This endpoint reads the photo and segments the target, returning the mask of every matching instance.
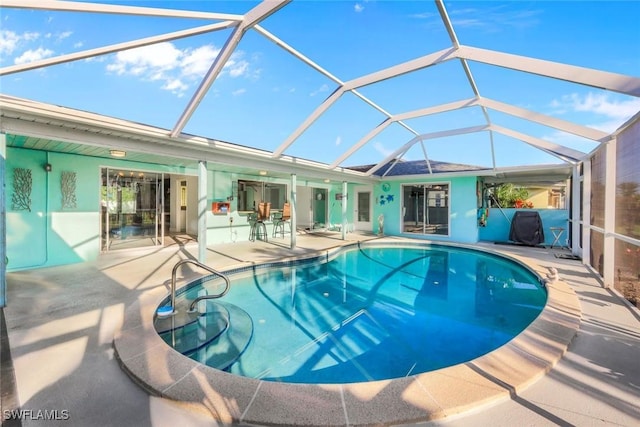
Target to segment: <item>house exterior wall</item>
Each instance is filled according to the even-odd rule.
[[[100,254],[100,168],[105,167],[141,170],[170,173],[187,173],[184,169],[144,163],[83,156],[17,148],[7,147],[5,176],[7,205],[6,210],[7,258],[9,258],[8,271],[58,265],[93,260]],[[14,172],[16,168],[30,170],[31,176],[30,211],[14,204]],[[62,201],[61,176],[63,171],[76,172],[76,207],[63,207]],[[51,164],[51,172],[46,172],[44,168],[45,164]]]
[[[196,170],[124,160],[100,158],[8,147],[6,161],[7,241],[8,271],[66,264],[96,259],[101,254],[100,203],[100,171],[102,167],[129,169],[171,174],[172,185],[181,180],[188,181],[188,204],[187,233],[197,234],[197,182]],[[385,181],[389,185],[372,184],[372,234],[379,231],[379,216],[383,217],[385,235],[402,235],[403,205],[402,184],[448,183],[449,187],[449,236],[417,233],[403,234],[411,237],[440,241],[475,243],[481,240],[494,241],[508,240],[509,221],[503,216],[512,217],[515,210],[491,210],[487,227],[477,227],[477,209],[476,176],[444,179],[420,179],[401,181]],[[290,188],[290,179],[251,176],[219,170],[217,165],[210,165],[207,175],[206,243],[210,245],[248,240],[250,230],[246,213],[238,212],[234,185],[239,180],[262,180],[285,184]],[[347,198],[336,197],[343,192],[342,183],[315,183],[304,181],[297,185],[327,189],[327,227],[336,230],[343,222],[343,203],[347,203],[345,220],[348,230],[353,230],[353,220],[355,183],[347,185]],[[13,189],[13,173],[16,168],[30,169],[32,180],[30,211],[17,209],[12,205]],[[554,239],[548,227],[559,226],[568,229],[568,210],[541,210],[547,245]],[[76,207],[62,207],[61,175],[64,170],[76,172]],[[212,202],[230,202],[230,211],[225,214],[214,214],[211,209]],[[171,228],[175,229],[174,209],[171,213],[172,221]],[[52,170],[46,173],[44,164],[51,164]],[[172,190],[171,198],[178,192]]]
[[[378,233],[378,215],[384,215],[384,235],[403,235],[402,230],[403,214],[402,185],[418,183],[422,184],[435,183],[446,183],[450,185],[449,194],[450,200],[449,217],[449,224],[450,234],[445,236],[430,234],[421,235],[412,233],[406,235],[415,238],[423,238],[431,240],[454,241],[468,243],[476,243],[478,239],[477,214],[476,177],[460,177],[462,178],[435,179],[422,179],[402,181],[390,181],[388,191],[384,191],[382,183],[374,186],[373,196],[374,200],[373,223],[373,232]]]
[[[490,208],[486,226],[479,229],[479,240],[491,242],[505,242],[509,241],[509,236],[512,219],[516,212],[523,209],[507,208]],[[542,222],[545,240],[543,245],[551,245],[555,239],[550,227],[560,227],[564,229],[563,233],[558,243],[564,245],[569,236],[569,211],[566,209],[534,209],[539,213]]]

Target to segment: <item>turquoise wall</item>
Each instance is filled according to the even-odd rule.
[[[388,182],[389,187],[388,191],[384,191],[381,183],[374,186],[374,203],[373,226],[372,232],[378,233],[378,218],[380,214],[384,215],[384,235],[402,235],[403,202],[402,197],[402,185],[418,183],[447,183],[451,186],[449,190],[450,202],[450,236],[428,235],[418,235],[414,233],[407,233],[406,236],[429,239],[436,241],[453,241],[469,243],[474,243],[478,241],[477,213],[476,177],[463,177],[444,180],[411,180],[400,182]]]
[[[507,242],[509,237],[511,221],[515,213],[520,209],[508,208],[499,209],[497,208],[490,208],[486,227],[481,227],[479,233],[479,237],[481,241],[499,242]],[[538,209],[542,221],[545,238],[544,245],[552,245],[554,237],[549,227],[560,227],[564,228],[560,243],[565,244],[565,240],[568,238],[569,214],[569,210],[553,209]]]
[[[88,261],[97,258],[100,253],[100,167],[129,169],[189,176],[197,175],[196,170],[121,160],[89,157],[8,147],[6,160],[7,240],[8,271]],[[491,209],[487,226],[478,228],[477,220],[476,177],[462,177],[445,180],[416,180],[400,182],[388,182],[388,188],[378,184],[372,186],[373,198],[372,233],[378,233],[378,216],[384,215],[384,235],[402,235],[402,184],[421,183],[448,183],[450,187],[450,236],[405,234],[414,238],[472,243],[479,241],[508,241],[510,220],[516,209]],[[234,184],[239,179],[251,180],[262,179],[268,182],[290,184],[290,180],[250,176],[209,169],[207,179],[207,245],[229,243],[248,240],[250,230],[246,214],[237,212],[237,198],[234,194]],[[346,203],[346,222],[352,229],[353,221],[355,184],[347,185],[348,198],[336,201],[336,194],[342,193],[342,183],[316,185],[328,190],[328,211],[327,226],[335,229],[342,224],[342,204]],[[30,169],[32,174],[31,211],[19,210],[12,205],[14,168]],[[60,183],[62,171],[76,172],[76,208],[63,208]],[[568,227],[568,210],[541,210],[547,244],[551,244],[553,237],[549,227]],[[233,196],[230,213],[213,215],[211,204],[216,201],[226,201]],[[43,166],[48,163],[52,165],[52,172],[46,172]]]
[[[137,162],[74,155],[7,147],[6,168],[5,172],[7,207],[6,220],[8,271],[73,263],[95,259],[100,254],[100,167],[108,167],[180,174],[192,174],[196,171]],[[31,211],[16,209],[12,202],[14,195],[14,172],[16,168],[30,169],[32,178],[31,199]],[[76,172],[76,208],[62,208],[61,175],[63,171]],[[48,163],[52,166],[52,172],[46,172],[43,166]]]

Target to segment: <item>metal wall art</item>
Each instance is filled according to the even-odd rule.
[[[72,209],[77,207],[76,190],[76,172],[63,171],[61,174],[61,183],[62,205],[62,209]]]
[[[12,209],[17,210],[26,210],[31,212],[31,202],[32,180],[32,171],[29,169],[19,168],[15,168],[13,174],[13,187],[14,191],[12,197]]]

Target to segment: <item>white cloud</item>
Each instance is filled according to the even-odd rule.
[[[208,72],[221,50],[212,45],[205,45],[195,48],[179,49],[171,42],[165,42],[120,52],[113,56],[111,61],[107,66],[107,71],[119,75],[127,75],[137,77],[144,81],[158,81],[163,82],[162,89],[168,90],[181,96],[192,85],[199,81]],[[224,66],[222,74],[226,74],[233,78],[242,77],[254,77],[258,74],[252,70],[250,63],[243,58],[244,54],[242,51],[236,51]]]
[[[151,73],[155,74],[159,71],[164,71],[174,69],[178,67],[182,52],[174,47],[171,43],[165,42],[119,52],[116,55],[116,61],[108,66],[109,71],[114,71],[118,74],[131,74],[140,75],[144,73]]]
[[[412,18],[419,19],[425,19],[438,18],[439,16],[438,14],[429,12],[425,12],[421,13],[419,13],[408,15]]]
[[[36,32],[27,32],[20,34],[14,32],[9,30],[0,30],[0,55],[8,55],[13,53],[20,43],[25,42],[30,42],[34,41],[40,37],[40,34]]]
[[[470,28],[490,32],[502,31],[506,27],[511,27],[520,29],[524,29],[536,26],[540,23],[538,16],[542,14],[542,10],[524,9],[513,8],[507,5],[497,5],[497,6],[482,8],[467,7],[460,9],[452,8],[449,13],[451,20],[455,28]]]
[[[364,6],[359,3],[356,3],[354,7],[354,11],[357,13],[359,13],[363,11],[364,10]]]
[[[310,93],[310,96],[315,96],[320,93],[329,91],[329,87],[327,84],[323,84],[317,89]]]
[[[196,77],[201,77],[208,71],[220,51],[221,50],[209,45],[205,45],[198,48],[185,51],[180,66],[182,69],[182,74],[186,76]]]
[[[374,149],[379,153],[386,157],[387,156],[391,155],[393,152],[393,150],[386,148],[383,144],[379,142],[375,142],[373,145]]]
[[[599,129],[606,132],[613,132],[621,125],[640,110],[640,99],[616,100],[609,94],[597,94],[590,92],[585,95],[580,95],[575,93],[563,96],[559,99],[553,100],[550,106],[559,114],[565,114],[577,112],[584,113],[590,113],[599,116],[599,121],[588,126]]]
[[[188,89],[188,86],[178,79],[173,79],[171,80],[167,80],[166,82],[162,87],[162,89],[171,91],[173,93],[177,93],[180,97],[182,93]]]
[[[229,75],[234,78],[246,75],[248,71],[249,67],[249,63],[244,60],[237,61],[230,59],[225,66],[225,68],[229,68]]]
[[[342,140],[341,136],[338,136],[335,141],[335,145],[337,146],[341,145],[342,141]]]
[[[60,41],[70,37],[73,33],[72,31],[64,31],[66,32],[59,33],[57,37],[57,40]]]
[[[77,49],[78,49],[84,46],[84,43],[80,41],[81,42],[77,42],[73,44],[73,47]]]
[[[240,88],[240,89],[233,91],[232,94],[234,96],[238,96],[243,94],[246,93],[246,89],[244,88]]]
[[[40,47],[34,50],[28,50],[14,60],[14,64],[23,64],[32,62],[40,60],[44,58],[51,57],[55,53],[51,50]]]
[[[21,38],[25,40],[26,41],[33,41],[39,38],[40,36],[41,35],[37,32],[26,32],[22,34]]]
[[[0,55],[11,54],[15,49],[20,39],[18,35],[14,31],[2,30],[0,32]]]

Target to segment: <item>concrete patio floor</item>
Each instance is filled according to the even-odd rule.
[[[16,405],[34,417],[42,410],[65,411],[58,421],[47,421],[46,425],[109,426],[193,426],[216,425],[209,416],[184,404],[149,395],[125,374],[114,357],[113,338],[121,330],[126,309],[160,288],[168,292],[172,266],[180,259],[197,255],[197,246],[193,244],[107,254],[91,263],[8,273],[8,305],[4,310],[15,383],[5,369],[9,364],[3,358],[2,413]],[[640,425],[640,314],[613,292],[602,287],[591,272],[579,262],[553,257],[553,250],[512,246],[480,245],[509,254],[535,259],[539,265],[557,268],[562,280],[570,285],[578,296],[582,311],[580,328],[564,357],[550,372],[522,391],[512,391],[509,399],[494,402],[456,416],[420,424],[424,426],[439,425],[463,426],[562,425]],[[293,255],[282,238],[268,242],[248,242],[209,247],[206,264],[219,269],[244,261],[267,261]],[[340,245],[339,234],[298,236],[298,247],[292,252],[299,255]],[[22,418],[22,426],[44,425],[42,419]],[[376,237],[349,233],[348,239],[372,239]],[[181,274],[187,278],[199,273],[187,269]],[[0,343],[6,351],[6,341]]]

